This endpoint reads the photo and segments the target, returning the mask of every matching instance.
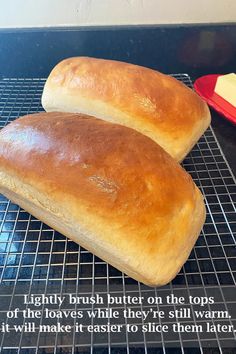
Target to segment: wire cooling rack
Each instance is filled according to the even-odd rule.
[[[6,320],[6,312],[16,307],[23,295],[56,293],[62,295],[70,293],[75,294],[114,293],[122,295],[141,295],[163,296],[172,293],[177,296],[193,294],[200,296],[215,296],[215,304],[206,307],[211,310],[217,309],[228,310],[232,317],[226,320],[210,318],[211,324],[226,323],[236,325],[236,244],[235,240],[236,222],[235,204],[236,194],[235,179],[216,139],[213,131],[210,127],[184,161],[183,166],[191,175],[204,194],[207,208],[207,218],[202,232],[188,260],[174,280],[165,287],[155,289],[149,288],[131,279],[68,239],[51,229],[5,198],[0,195],[0,323]],[[223,353],[225,348],[231,353],[235,352],[235,335],[231,333],[194,333],[190,334],[180,333],[174,336],[166,333],[158,334],[143,333],[138,336],[126,332],[121,336],[111,333],[95,334],[77,334],[73,332],[65,335],[60,334],[48,335],[36,333],[32,334],[26,333],[10,335],[0,332],[0,352],[5,354],[62,353],[120,353],[203,353],[208,348],[214,348],[214,353]],[[43,110],[40,103],[42,91],[45,79],[5,79],[0,82],[0,127],[4,126],[19,116]],[[191,78],[186,74],[175,74],[177,79],[192,87]],[[144,320],[137,319],[131,321],[140,327]],[[143,304],[146,309],[151,305]],[[202,322],[194,319],[195,324]],[[124,320],[125,325],[131,320]]]

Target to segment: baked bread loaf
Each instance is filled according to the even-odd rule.
[[[0,192],[36,217],[135,279],[151,286],[162,285],[169,282],[179,271],[189,254],[199,234],[205,218],[205,208],[202,195],[188,174],[160,147],[150,139],[132,129],[80,114],[58,113],[52,112],[25,116],[16,120],[5,127],[0,133]]]
[[[174,78],[144,67],[122,62],[84,57],[76,57],[62,61],[53,69],[46,82],[42,97],[42,105],[46,111],[78,112],[95,116],[105,120],[132,128],[151,138],[166,150],[174,159],[181,161],[189,152],[210,124],[210,114],[207,106],[195,92]]]

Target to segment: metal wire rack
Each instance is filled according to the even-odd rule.
[[[39,221],[1,195],[0,197],[0,322],[6,321],[6,312],[19,304],[21,310],[29,305],[20,306],[20,300],[23,295],[38,294],[88,294],[103,293],[144,296],[148,294],[155,296],[164,296],[169,293],[181,295],[215,296],[215,305],[208,305],[208,309],[220,308],[230,312],[231,318],[226,320],[210,319],[212,324],[223,322],[236,326],[236,243],[235,239],[236,223],[236,186],[235,179],[223,154],[212,128],[209,128],[184,161],[183,166],[191,175],[204,194],[207,208],[207,219],[201,234],[188,260],[176,278],[167,286],[156,289],[149,288],[131,279]],[[24,333],[10,334],[0,332],[0,352],[5,354],[62,353],[120,353],[203,353],[208,348],[215,348],[214,353],[223,353],[226,346],[231,354],[235,345],[235,333],[192,333],[162,334],[143,333],[138,336],[127,332],[118,336],[114,333],[102,333],[78,334],[74,332],[65,334]],[[40,100],[45,79],[38,78],[34,79],[4,79],[0,81],[0,128],[19,116],[30,113],[42,111]],[[186,74],[174,74],[177,79],[192,87],[191,78]],[[134,323],[140,326],[144,323],[143,319],[127,320],[123,319],[124,324]],[[204,320],[194,320],[195,325]],[[143,304],[142,307],[148,308],[149,304]],[[158,309],[165,306],[158,304]],[[156,322],[164,323],[163,319]],[[172,306],[175,310],[179,306]],[[93,304],[87,307],[94,308]]]

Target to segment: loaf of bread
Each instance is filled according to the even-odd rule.
[[[135,279],[151,286],[162,285],[169,282],[178,272],[188,257],[199,234],[205,218],[205,208],[202,195],[190,177],[174,159],[149,138],[129,128],[80,114],[60,113],[52,112],[25,116],[16,120],[5,127],[0,133],[0,192],[39,219]]]
[[[166,150],[174,159],[181,161],[191,149],[210,124],[210,114],[207,106],[195,92],[174,78],[144,67],[122,62],[84,57],[77,57],[63,60],[53,69],[45,85],[42,97],[42,105],[46,111],[77,112],[95,116],[105,120],[132,128],[151,138]]]

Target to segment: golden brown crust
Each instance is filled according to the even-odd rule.
[[[3,129],[0,134],[0,189],[7,196],[12,195],[15,200],[24,207],[30,199],[32,206],[26,209],[41,218],[41,208],[48,211],[43,221],[48,223],[120,269],[139,280],[152,285],[163,284],[173,278],[187,258],[204,222],[205,209],[201,194],[187,173],[161,148],[150,139],[131,129],[109,123],[92,117],[76,114],[54,113],[41,113],[20,118]],[[90,235],[87,240],[71,229],[70,223],[78,225]],[[64,221],[66,226],[55,225],[54,218]]]
[[[148,136],[158,143],[177,160],[182,160],[210,124],[210,115],[206,104],[190,89],[174,78],[151,69],[122,62],[84,57],[68,58],[59,63],[52,71],[46,83],[43,94],[42,103],[46,111],[57,111],[80,112],[89,114],[133,128]]]

